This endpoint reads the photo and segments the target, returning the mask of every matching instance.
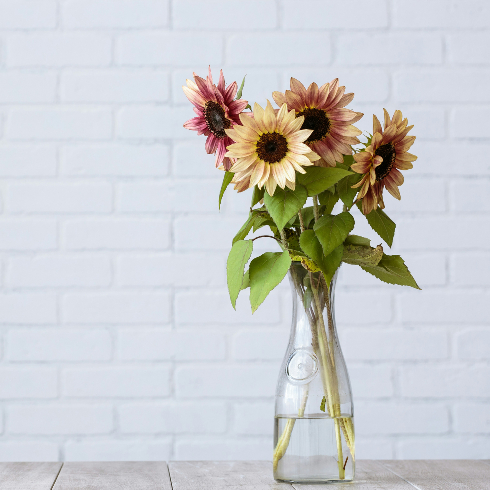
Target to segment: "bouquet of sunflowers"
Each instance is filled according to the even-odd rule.
[[[320,364],[325,395],[320,409],[335,419],[338,449],[339,477],[343,479],[345,467],[342,454],[341,433],[354,459],[354,433],[351,418],[342,417],[333,343],[333,324],[330,291],[332,280],[341,263],[357,265],[383,282],[419,288],[400,255],[386,255],[382,246],[372,247],[369,239],[352,233],[355,223],[351,210],[356,206],[376,233],[391,247],[396,225],[384,211],[383,193],[385,188],[395,199],[401,199],[399,187],[405,181],[401,171],[410,169],[417,157],[408,152],[416,138],[408,134],[412,128],[397,109],[391,118],[385,109],[383,125],[374,115],[372,134],[366,134],[364,142],[358,138],[363,133],[354,125],[364,114],[345,108],[354,98],[337,79],[319,86],[313,82],[308,88],[292,77],[289,91],[272,93],[276,108],[268,100],[264,108],[257,103],[252,106],[241,98],[245,79],[239,89],[236,82],[226,86],[222,71],[216,86],[210,71],[206,79],[195,75],[183,88],[197,115],[183,126],[206,136],[206,153],[216,154],[216,167],[224,173],[219,202],[230,183],[239,193],[251,189],[250,215],[234,238],[227,262],[227,283],[233,308],[241,289],[250,288],[250,301],[253,313],[288,272],[310,318],[313,347]],[[287,450],[294,424],[292,418],[275,444],[274,469]],[[250,261],[254,241],[262,238],[276,241],[281,251],[266,252]],[[247,235],[265,227],[270,231],[247,240]],[[303,417],[307,396],[307,391],[297,415]]]

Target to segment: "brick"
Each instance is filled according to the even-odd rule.
[[[230,325],[243,324],[276,324],[281,321],[281,317],[279,305],[279,294],[272,292],[252,317],[248,302],[248,298],[243,292],[240,296],[237,302],[237,311],[234,310],[230,303],[229,296],[226,292],[191,291],[189,292],[177,292],[175,296],[175,318],[178,325],[184,324],[211,325],[232,324]]]
[[[403,70],[394,74],[394,92],[396,99],[400,102],[471,102],[478,103],[490,101],[490,94],[486,88],[490,82],[490,71],[482,69],[431,69]],[[472,90],[463,90],[462,87],[472,86]]]
[[[0,458],[2,462],[17,462],[21,461],[26,462],[36,462],[59,461],[59,451],[58,444],[54,442],[46,442],[31,440],[26,440],[24,441],[10,441],[0,442]]]
[[[418,294],[406,293],[400,296],[400,313],[402,321],[407,322],[453,323],[458,322],[466,322],[483,323],[487,321],[490,313],[490,296],[487,294],[469,290],[471,291],[460,291],[456,292],[452,291],[441,292],[437,291],[426,291],[422,294]]]
[[[355,65],[366,64],[442,64],[443,58],[442,37],[437,34],[418,34],[414,33],[406,34],[389,32],[380,34],[347,34],[339,36],[337,40],[337,51],[336,62],[342,64],[351,64]],[[375,57],[365,55],[367,53],[376,53]]]
[[[394,7],[394,26],[404,28],[440,28],[444,29],[453,28],[469,28],[474,29],[480,27],[490,27],[490,6],[480,0],[456,0],[449,2],[437,0],[414,0],[410,2],[406,2],[403,0],[395,0]]]
[[[162,182],[140,183],[121,183],[118,188],[117,210],[125,213],[138,212],[189,212],[195,214],[217,212],[217,198],[222,184],[221,180],[216,180],[186,181],[173,180]],[[216,177],[221,176],[217,173]]]
[[[119,28],[140,28],[163,27],[168,24],[168,0],[127,0],[123,2],[116,0],[70,0],[62,3],[62,22],[65,27],[72,29],[93,29],[104,28],[108,29]]]
[[[288,66],[295,64],[328,64],[331,59],[331,41],[328,33],[311,32],[307,34],[299,33],[288,33],[279,32],[275,33],[248,33],[232,36],[227,42],[227,63],[231,65],[279,66],[283,65]],[[321,46],[321,57],[319,58],[318,51],[311,46]]]
[[[446,117],[445,110],[441,108],[429,108],[425,107],[421,108],[410,107],[404,116],[407,115],[409,120],[409,124],[415,126],[411,133],[413,132],[417,137],[417,142],[414,148],[418,155],[419,142],[420,140],[433,139],[442,139],[446,137]],[[418,167],[421,162],[414,164]],[[423,161],[424,165],[430,163]],[[382,116],[380,112],[378,117]]]
[[[9,37],[7,45],[6,60],[7,66],[18,67],[53,67],[76,66],[106,66],[111,63],[112,55],[112,44],[110,36],[91,33],[84,33],[50,32],[48,33],[29,33],[13,35]]]
[[[269,403],[239,403],[234,406],[233,433],[243,435],[253,435],[272,436],[274,427],[274,408],[272,403],[268,402]]]
[[[356,440],[356,458],[363,459],[394,459],[394,441],[391,439],[372,439],[364,437]]]
[[[112,211],[112,184],[100,183],[81,184],[77,183],[37,183],[30,183],[10,184],[8,188],[7,205],[10,213],[54,213],[58,214],[65,213],[108,213]]]
[[[119,65],[134,65],[138,66],[153,65],[159,66],[163,65],[184,66],[201,65],[204,59],[212,66],[223,64],[223,42],[222,35],[203,31],[183,33],[169,32],[164,33],[150,32],[124,34],[118,37],[116,48],[116,59]]]
[[[25,73],[5,72],[0,75],[0,103],[47,103],[56,101],[57,81],[57,76],[53,73]]]
[[[31,1],[33,0],[17,0],[13,2],[9,0],[2,0],[0,3],[0,29],[37,29],[52,28],[56,27],[57,17],[57,2],[53,0]]]
[[[58,377],[56,368],[36,366],[37,367],[2,367],[0,370],[0,397],[3,399],[37,399],[56,398],[58,395]]]
[[[70,250],[98,250],[117,249],[121,250],[136,249],[160,250],[168,248],[170,243],[170,222],[162,219],[117,219],[113,219],[71,220],[66,222],[63,229],[65,246]]]
[[[7,410],[8,416],[8,424],[7,431],[11,434],[49,435],[80,434],[84,435],[91,434],[104,434],[113,431],[113,410],[111,405],[75,405],[58,404],[54,405],[10,405]]]
[[[455,340],[457,348],[458,357],[461,359],[470,360],[480,360],[484,361],[488,358],[488,354],[490,347],[490,330],[487,328],[475,328],[471,329],[467,329],[461,332],[455,334]]]
[[[486,48],[490,43],[490,34],[486,32],[475,32],[477,33],[464,32],[447,35],[447,41],[448,58],[452,63],[473,64],[490,64],[490,54]]]
[[[61,100],[68,102],[99,102],[103,103],[118,102],[164,102],[168,100],[169,92],[168,72],[159,70],[129,70],[120,69],[112,70],[73,72],[63,72],[61,79]]]
[[[336,310],[337,324],[339,327],[345,324],[357,324],[386,323],[392,321],[393,313],[392,298],[390,294],[384,293],[372,293],[362,292],[356,293],[350,292],[338,291],[336,298]],[[355,304],[356,308],[351,307]]]
[[[73,362],[82,361],[106,361],[111,359],[112,349],[112,341],[110,333],[106,330],[99,329],[95,330],[57,329],[23,329],[18,328],[8,331],[6,336],[8,344],[7,358],[11,361],[21,361],[25,362],[36,361],[48,362],[57,361]]]
[[[124,404],[119,409],[119,422],[121,432],[125,434],[183,434],[187,433],[196,434],[212,434],[225,432],[227,423],[227,410],[224,403],[202,402],[198,406],[194,403],[170,402],[172,403],[144,404],[138,403]]]
[[[20,324],[48,324],[57,322],[57,302],[56,295],[51,293],[24,293],[6,293],[0,294],[0,323],[19,325]]]
[[[288,332],[283,329],[279,330],[251,330],[247,329],[239,332],[234,336],[232,346],[232,355],[234,359],[241,360],[281,360],[285,355],[288,339]]]
[[[168,286],[182,287],[215,286],[224,286],[226,282],[226,258],[221,254],[204,254],[200,253],[186,254],[171,253],[173,254],[143,255],[123,255],[118,257],[116,264],[116,284],[123,286],[139,286],[143,287]]]
[[[486,434],[490,434],[490,415],[488,409],[488,405],[485,403],[481,404],[469,403],[460,403],[455,406],[454,415],[454,428],[456,432],[463,433]]]
[[[194,177],[192,178],[205,177],[216,178],[215,156],[206,154],[205,149],[205,137],[201,136],[190,141],[182,142],[176,141],[174,147],[173,170],[173,174],[178,177]],[[188,131],[188,138],[196,135]]]
[[[446,366],[426,365],[407,367],[401,368],[400,377],[401,390],[403,395],[416,398],[425,397],[437,398],[438,397],[470,397],[483,398],[487,397],[490,390],[490,369],[485,366],[460,366],[456,363]]]
[[[174,4],[172,14],[174,28],[183,29],[201,29],[210,30],[239,29],[243,30],[254,29],[264,29],[275,28],[277,25],[277,9],[274,0],[249,0],[243,4],[236,1],[216,0],[209,0],[205,3],[194,0],[180,0]]]
[[[0,177],[42,177],[55,176],[57,172],[57,156],[55,147],[48,145],[36,145],[22,144],[20,145],[0,145]]]
[[[415,175],[434,175],[439,177],[440,175],[455,176],[478,176],[478,177],[490,175],[490,162],[480,158],[483,153],[490,150],[490,144],[473,143],[469,145],[466,143],[448,143],[441,147],[440,143],[430,142],[421,142],[417,144],[417,155],[423,164],[416,164],[413,171]],[[460,163],[464,160],[464,164]]]
[[[181,361],[218,360],[224,360],[226,356],[226,341],[222,333],[196,330],[175,331],[158,329],[145,329],[139,328],[135,330],[124,329],[119,332],[118,341],[118,355],[120,359],[132,361],[138,360],[142,361],[175,360]]]
[[[58,256],[16,257],[10,258],[8,262],[7,282],[12,287],[33,287],[37,288],[52,287],[98,287],[109,286],[111,279],[111,263],[107,257],[73,256]]]
[[[228,365],[224,366],[201,366],[179,367],[176,372],[176,391],[178,397],[195,398],[222,397],[242,398],[249,397],[270,397],[274,395],[277,378],[277,365],[271,365],[265,364],[261,366],[255,364],[239,366]]]
[[[396,452],[397,456],[403,459],[432,459],[436,454],[438,459],[480,459],[489,457],[488,446],[488,439],[470,439],[466,437],[462,438],[451,436],[443,436],[436,438],[422,438],[415,440],[398,441]]]
[[[16,108],[11,110],[7,124],[7,138],[14,140],[69,140],[73,139],[90,140],[101,140],[110,138],[112,134],[112,115],[110,110],[95,108],[82,108],[76,109],[65,107],[47,107],[43,108]]]
[[[0,250],[30,251],[51,250],[56,249],[58,244],[57,231],[57,225],[55,221],[47,220],[5,219],[0,221],[0,235],[2,239],[0,243]]]
[[[170,369],[163,367],[141,367],[137,366],[127,367],[99,367],[93,368],[65,368],[62,374],[62,392],[64,397],[84,397],[88,398],[99,397],[107,398],[144,397],[157,397],[168,396],[170,392]]]
[[[490,229],[490,220],[485,217],[479,218],[475,216],[471,216],[464,219],[453,217],[433,217],[429,215],[428,217],[420,217],[417,219],[397,219],[397,234],[395,237],[396,242],[401,249],[420,250],[461,250],[474,248],[476,243],[481,239],[480,230],[486,230]]]
[[[141,323],[152,324],[170,322],[170,298],[168,293],[158,292],[101,292],[99,293],[66,293],[62,302],[63,319],[65,323],[86,324],[133,324]]]
[[[365,435],[376,436],[398,435],[405,434],[443,434],[449,432],[449,414],[447,409],[444,405],[431,403],[432,404],[416,404],[404,402],[394,403],[380,403],[364,402],[356,407],[356,433],[361,437]]]
[[[340,85],[346,87],[346,93],[355,93],[354,101],[347,107],[356,110],[359,103],[372,102],[383,102],[388,99],[390,91],[390,78],[388,72],[384,69],[369,67],[364,67],[361,69],[353,67],[343,67],[335,66],[334,68],[330,67],[322,67],[308,68],[300,67],[294,70],[294,77],[302,82],[307,87],[313,82],[320,86],[325,83],[330,82],[335,78],[339,78]],[[282,78],[283,80],[278,90],[283,91],[290,88],[291,71],[286,69]],[[356,127],[362,124],[363,120],[368,120],[372,131],[371,118],[366,116],[361,122],[356,123]]]
[[[190,216],[179,217],[174,221],[175,239],[175,246],[177,250],[182,251],[204,251],[203,250],[228,252],[233,238],[248,217],[229,217],[219,216],[217,213],[211,217]],[[208,232],[213,229],[213,234]]]
[[[374,29],[388,27],[388,9],[386,0],[376,0],[367,4],[361,0],[346,0],[341,3],[331,0],[309,0],[303,1],[299,9],[296,0],[285,0],[283,3],[283,9],[284,27],[291,29],[304,29],[308,30],[315,29],[344,29],[347,27],[351,29]],[[339,25],[339,19],[344,17],[347,13],[349,19],[348,26],[343,25]]]
[[[481,253],[470,253],[466,254],[456,254],[452,257],[451,270],[451,275],[452,283],[458,286],[478,286],[485,287],[490,285],[490,278],[488,277],[488,273],[490,265],[490,255]]]
[[[64,175],[73,176],[118,176],[122,177],[143,176],[164,176],[168,174],[169,158],[169,151],[166,145],[157,144],[146,146],[141,145],[109,144],[94,146],[67,146],[62,149],[61,171]]]
[[[364,329],[350,329],[342,333],[342,346],[347,359],[379,361],[392,360],[400,361],[405,360],[414,361],[418,360],[443,359],[447,358],[449,353],[448,339],[445,331],[441,330],[376,330],[370,328],[368,332]]]
[[[353,365],[349,364],[348,369],[352,386],[352,393],[357,398],[388,398],[392,397],[394,392],[393,383],[393,377],[392,368],[388,365]]]
[[[65,443],[64,448],[65,461],[169,461],[172,448],[172,443],[170,439],[163,439],[146,441],[137,439],[131,440],[111,440],[93,441],[87,440],[83,441],[75,440],[70,440]]]
[[[188,120],[193,117],[193,113],[190,107],[163,107],[127,107],[120,110],[117,115],[116,132],[117,136],[128,139],[163,139],[184,138],[189,137],[189,131],[183,128],[183,124]]]
[[[451,114],[450,123],[450,136],[454,138],[490,138],[490,124],[487,117],[484,116],[488,114],[488,110],[479,108],[469,107],[464,107],[462,108],[454,109]]]
[[[200,440],[196,438],[188,439],[182,438],[177,440],[175,446],[176,451],[175,456],[177,460],[216,460],[220,461],[247,460],[269,460],[271,451],[271,442],[270,438],[244,440],[236,438],[232,438],[228,436],[226,439],[220,440],[213,439],[211,445],[209,440]]]

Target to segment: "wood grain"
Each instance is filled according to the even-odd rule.
[[[292,486],[297,490],[335,490],[339,489],[346,490],[414,490],[414,487],[376,461],[364,460],[356,461],[356,469],[355,480],[351,482],[331,484],[316,484],[312,485],[306,484],[293,484]]]
[[[490,466],[483,461],[471,460],[424,460],[422,461],[381,461],[383,465],[407,481],[411,483],[417,488],[421,490],[490,490]]]
[[[272,463],[267,461],[245,461],[227,462],[197,461],[195,462],[169,462],[169,469],[173,490],[222,490],[226,487],[226,490],[292,490],[291,484],[275,482],[272,475]]]
[[[166,463],[162,462],[69,462],[64,464],[53,490],[168,490],[172,490]]]
[[[46,463],[0,463],[0,490],[51,490],[62,465],[60,462]]]

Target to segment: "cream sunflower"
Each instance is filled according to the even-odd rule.
[[[398,186],[403,184],[404,178],[400,171],[413,168],[412,162],[416,160],[417,156],[407,153],[417,137],[407,135],[414,125],[408,126],[407,118],[403,119],[401,111],[396,110],[392,119],[384,108],[384,130],[375,114],[373,118],[373,136],[370,144],[365,150],[354,155],[355,162],[350,168],[356,172],[364,175],[360,182],[352,187],[361,187],[357,200],[362,200],[362,212],[367,214],[379,206],[384,209],[383,192],[384,186],[392,196],[400,201],[401,197]]]
[[[227,146],[233,142],[224,131],[236,124],[240,124],[239,115],[249,103],[245,100],[234,100],[238,89],[236,81],[226,87],[222,69],[220,75],[217,87],[213,82],[210,66],[209,73],[205,80],[194,73],[194,81],[187,79],[187,86],[183,86],[184,93],[194,106],[194,112],[198,115],[184,124],[185,128],[196,131],[207,136],[205,147],[207,154],[216,153],[216,167],[223,165],[225,170],[229,170],[233,162],[225,156]]]
[[[354,93],[344,94],[345,86],[339,87],[338,78],[318,88],[317,83],[311,83],[307,90],[302,83],[292,77],[290,83],[291,90],[286,90],[285,94],[278,92],[273,92],[274,101],[280,106],[286,102],[288,110],[295,110],[297,116],[304,116],[304,122],[302,128],[312,130],[311,136],[304,142],[322,158],[314,164],[320,166],[335,166],[337,162],[343,162],[343,155],[352,155],[352,149],[350,145],[355,145],[359,143],[357,136],[362,132],[353,125],[364,115],[345,108],[354,98]]]
[[[228,146],[228,151],[224,156],[237,159],[230,171],[235,173],[233,180],[236,191],[241,192],[256,185],[260,188],[265,187],[269,195],[273,195],[277,185],[283,189],[286,187],[295,190],[296,172],[305,173],[303,167],[310,166],[320,157],[309,148],[304,142],[314,131],[301,129],[304,123],[304,116],[296,118],[294,109],[288,112],[286,104],[282,104],[279,111],[275,111],[268,100],[265,110],[255,102],[252,117],[243,114],[239,116],[243,126],[236,125],[231,129],[226,129],[226,134],[237,143]]]

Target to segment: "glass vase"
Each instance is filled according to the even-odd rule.
[[[277,481],[295,483],[318,483],[350,481],[354,478],[355,465],[354,416],[350,381],[336,331],[334,311],[334,292],[338,270],[328,287],[322,273],[308,271],[298,262],[293,262],[289,272],[293,303],[291,332],[288,346],[281,368],[276,391],[273,465],[274,477]]]

